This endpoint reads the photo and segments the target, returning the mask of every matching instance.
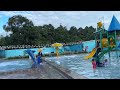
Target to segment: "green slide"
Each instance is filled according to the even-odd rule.
[[[108,49],[103,51],[98,55],[98,59],[96,60],[100,60],[103,55],[107,53],[113,49],[113,47],[109,47]]]

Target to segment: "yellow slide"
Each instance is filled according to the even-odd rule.
[[[94,48],[89,55],[84,57],[85,60],[92,58],[95,54],[97,50],[97,48]]]

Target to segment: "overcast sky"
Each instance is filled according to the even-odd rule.
[[[61,23],[64,27],[65,25],[68,29],[72,26],[74,26],[78,28],[80,27],[84,28],[86,26],[94,26],[92,27],[96,28],[97,23],[100,19],[101,20],[105,23],[105,28],[108,29],[108,27],[112,18],[113,15],[115,15],[119,22],[120,20],[120,11],[0,11],[0,35],[6,35],[6,33],[3,29],[3,24],[4,26],[7,22],[9,17],[16,15],[20,15],[24,16],[33,21],[34,25],[38,25],[51,24],[56,27],[58,27]]]

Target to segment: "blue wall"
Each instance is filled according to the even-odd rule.
[[[50,54],[51,52],[55,52],[55,48],[51,47],[46,47],[48,48],[42,48],[42,53],[45,54]]]
[[[65,51],[77,52],[75,51],[80,52],[82,52],[80,51],[85,50],[85,47],[88,46],[87,52],[93,51],[92,50],[94,47],[95,49],[95,40],[90,40],[92,41],[87,41],[83,42],[83,46],[82,44],[72,45],[61,47],[60,46],[59,52],[62,53]],[[12,50],[0,50],[0,57],[7,57],[5,58],[18,56],[21,55],[19,56],[24,56],[24,50],[28,50],[26,49],[14,49]],[[45,48],[40,48],[42,49],[42,53],[45,54],[50,54],[52,52],[56,53],[54,52],[56,52],[55,48],[51,47],[45,47],[47,48],[43,47]],[[38,48],[32,48],[30,49],[35,51],[35,54],[38,54]],[[120,49],[120,41],[118,42],[117,43],[118,49]]]
[[[94,47],[95,45],[93,44],[95,44],[93,40],[92,42],[90,41],[86,42],[82,43],[84,44],[80,44],[72,45],[68,46],[60,47],[59,52],[62,53],[65,51],[78,52],[80,52],[84,49],[81,47],[85,47],[87,44],[88,48],[88,51],[91,51]],[[5,56],[6,58],[11,57],[20,56],[18,55],[23,56],[24,56],[24,50],[28,50],[26,49],[15,49],[11,50],[0,50],[0,54],[1,56]],[[55,48],[51,47],[45,47],[47,48],[43,47],[45,48],[40,48],[42,49],[42,53],[45,54],[50,54],[52,52],[56,53],[54,52],[56,52]],[[35,54],[34,52],[35,55],[38,54],[38,48],[32,48],[30,49],[35,51]]]
[[[5,50],[0,50],[0,57],[5,57]]]
[[[19,56],[24,56],[24,50],[28,50],[26,49],[15,49],[11,50],[0,50],[0,56],[8,58],[9,57],[15,57],[21,55]],[[71,51],[82,51],[82,44],[77,44],[79,45],[75,45],[60,47],[59,49],[59,53],[63,53],[63,52],[68,50]],[[51,47],[45,47],[47,48],[43,47],[45,48],[40,48],[42,49],[42,53],[45,54],[50,54],[51,52],[55,53],[56,52],[55,48]],[[38,54],[38,48],[32,48],[30,49],[35,51],[35,54],[34,52],[35,55]],[[27,54],[26,56],[28,56]]]
[[[6,58],[11,57],[20,56],[18,55],[23,56],[24,56],[24,50],[28,50],[26,49],[16,49],[12,50],[5,50],[5,56]],[[30,49],[36,51],[35,54],[37,54],[38,50],[37,48],[33,48],[35,49]]]
[[[95,48],[95,40],[90,40],[92,41],[87,41],[83,42],[83,49],[85,50],[85,47],[88,46],[88,49],[86,51],[88,52],[92,51],[93,48]]]
[[[77,52],[75,51],[80,52],[83,50],[82,46],[83,48],[82,44],[78,44],[76,45],[66,46],[62,47],[64,48],[64,52],[65,51]]]

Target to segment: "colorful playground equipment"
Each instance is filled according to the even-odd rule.
[[[32,67],[36,67],[37,63],[39,65],[41,62],[41,55],[38,54],[37,58],[36,59],[34,53],[35,51],[28,49],[24,51],[26,53],[30,56],[33,61],[33,63]],[[40,49],[38,49],[38,53],[42,52],[42,50]]]
[[[105,55],[104,54],[108,53],[110,58],[110,51],[114,49],[116,51],[116,55],[118,58],[118,55],[117,50],[118,52],[117,48],[118,50],[117,43],[118,39],[117,38],[117,33],[116,35],[117,31],[120,31],[120,25],[118,21],[114,15],[112,19],[112,20],[108,29],[109,30],[105,30],[104,25],[104,23],[100,22],[97,23],[97,29],[95,33],[94,31],[95,36],[95,40],[96,44],[95,46],[96,46],[91,52],[89,55],[84,57],[85,60],[92,58],[96,59],[95,60],[100,62],[101,58]]]
[[[59,47],[60,47],[64,46],[60,43],[56,43],[52,44],[52,47],[55,47],[56,51],[56,55],[58,58],[59,52]]]
[[[34,67],[35,66],[37,62],[36,61],[34,54],[35,51],[29,50],[30,49],[24,51],[27,52],[29,56],[30,56],[34,63]]]

